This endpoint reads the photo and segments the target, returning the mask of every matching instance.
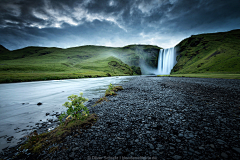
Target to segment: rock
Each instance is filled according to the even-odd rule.
[[[227,159],[228,157],[228,155],[224,152],[222,152],[221,155],[222,157]]]
[[[178,155],[174,155],[172,158],[176,160],[178,160],[182,159],[182,157]]]
[[[74,152],[79,150],[79,147],[76,147],[71,150]]]
[[[204,150],[204,149],[201,145],[199,148],[200,150]]]
[[[209,79],[162,77],[138,77],[127,83],[123,86],[124,90],[119,92],[117,96],[112,96],[108,97],[109,102],[104,102],[96,107],[91,107],[96,102],[97,98],[85,106],[89,108],[90,113],[95,113],[100,116],[98,120],[90,129],[86,129],[71,130],[69,135],[58,145],[60,149],[48,154],[49,149],[42,152],[34,159],[88,159],[88,156],[105,157],[123,156],[128,157],[140,157],[144,155],[147,157],[155,157],[165,159],[238,159],[240,152],[238,119],[232,115],[238,106],[233,107],[229,106],[226,109],[227,102],[234,101],[236,105],[239,100],[240,90],[240,82],[232,80]],[[50,127],[58,123],[49,119],[47,122],[42,122],[35,127]],[[0,159],[11,159],[10,153],[22,152],[15,149],[14,151],[4,151],[5,155],[0,154]],[[25,159],[33,159],[27,150],[22,153],[26,153]],[[230,88],[224,83],[230,83],[236,87]],[[169,116],[169,107],[174,108]],[[56,144],[52,144],[50,148],[58,146]],[[209,98],[209,105],[204,101]],[[19,130],[14,131],[15,125],[12,129],[13,133]],[[235,147],[229,150],[230,146]],[[2,138],[6,140],[7,136]],[[211,98],[215,98],[214,102]],[[221,131],[219,135],[217,131]],[[219,88],[214,87],[219,85]]]
[[[175,148],[170,146],[169,150],[170,149],[171,150],[175,150]]]
[[[123,153],[120,151],[118,151],[115,156],[121,156]]]
[[[217,139],[217,142],[220,144],[226,144],[226,142],[220,139]]]
[[[42,105],[42,103],[40,102],[38,102],[37,105]]]
[[[18,128],[13,129],[16,130],[21,129],[17,127]]]
[[[181,137],[179,138],[183,137],[183,134],[182,133],[179,133],[178,137]]]
[[[146,143],[150,148],[151,149],[153,150],[154,148],[154,146],[150,143]]]
[[[7,141],[13,141],[11,140],[15,137],[11,136],[7,138]]]
[[[69,155],[70,158],[74,158],[75,154],[74,152],[71,152]]]
[[[240,148],[233,147],[234,152],[235,150],[239,155],[240,153]]]
[[[202,154],[200,152],[196,151],[194,152],[198,155]]]
[[[157,147],[161,149],[162,147],[163,149],[163,145],[159,144],[157,144]]]
[[[46,116],[50,115],[50,113],[46,113]]]
[[[191,148],[189,148],[189,151],[193,153],[196,152]]]
[[[212,144],[210,144],[210,147],[214,149],[216,147]]]

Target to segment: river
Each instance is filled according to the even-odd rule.
[[[10,83],[0,84],[0,118],[1,116],[0,125],[0,152],[7,147],[13,147],[19,142],[21,138],[25,136],[34,130],[35,124],[39,122],[43,122],[50,118],[57,118],[54,116],[50,116],[54,113],[59,112],[66,111],[66,108],[62,104],[67,101],[67,97],[70,95],[75,94],[79,95],[80,92],[83,92],[83,97],[90,99],[95,98],[99,98],[100,96],[104,96],[105,91],[110,83],[114,85],[120,85],[125,82],[129,81],[134,76],[120,76],[118,77],[88,78],[84,79],[51,80],[47,81],[22,82],[20,83]],[[40,101],[43,105],[37,105]],[[51,113],[47,116],[46,113]]]

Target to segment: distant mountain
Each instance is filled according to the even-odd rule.
[[[206,34],[194,35],[182,41],[176,46],[178,55],[177,58],[177,63],[173,68],[171,73],[175,74],[188,73],[240,73],[240,29],[234,30],[227,32],[212,33]]]
[[[21,81],[38,80],[53,79],[74,78],[87,77],[108,76],[125,75],[142,74],[140,69],[142,61],[146,62],[146,64],[154,68],[157,68],[158,58],[160,47],[148,45],[131,45],[123,47],[112,47],[98,46],[86,45],[88,46],[83,46],[65,49],[52,47],[28,47],[12,51],[4,52],[0,54],[0,74],[0,82],[12,82]]]
[[[3,53],[10,51],[4,47],[5,46],[0,45],[0,54]]]
[[[157,46],[147,45],[130,45],[123,47],[107,47],[103,46],[85,45],[87,46],[82,46],[64,49],[60,48],[50,47],[27,47],[22,49],[14,50],[7,54],[0,55],[0,60],[10,60],[22,58],[35,58],[39,56],[43,56],[46,58],[51,57],[51,55],[60,56],[54,58],[63,58],[63,55],[64,56],[69,59],[76,59],[79,61],[85,60],[94,57],[100,57],[98,56],[105,57],[114,56],[117,58],[121,59],[122,61],[130,66],[140,66],[139,62],[143,60],[144,61],[150,66],[154,68],[157,68],[158,58],[159,51],[161,48]]]

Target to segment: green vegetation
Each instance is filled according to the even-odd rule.
[[[65,121],[65,123],[60,125],[52,131],[44,133],[38,135],[36,130],[30,136],[28,136],[28,139],[26,143],[20,147],[20,154],[17,156],[20,156],[19,159],[22,155],[24,158],[24,150],[28,149],[34,156],[34,154],[36,155],[38,154],[46,148],[53,145],[54,144],[63,142],[64,138],[72,134],[73,130],[77,134],[73,136],[76,136],[80,134],[81,134],[80,129],[84,129],[89,128],[96,122],[97,118],[96,114],[91,114],[90,116],[86,117],[86,119],[82,121],[83,120],[77,120],[77,119],[69,121],[71,120],[69,120]],[[66,149],[68,148],[64,148],[52,147],[49,153],[53,152],[56,148],[58,150],[61,149]]]
[[[229,79],[240,79],[240,74],[222,74],[214,73],[216,74],[210,73],[197,73],[195,74],[179,74],[163,75],[158,75],[158,77],[188,77],[203,78],[214,78]]]
[[[73,131],[77,134],[73,136],[78,136],[78,134],[81,134],[80,129],[84,129],[89,128],[96,122],[97,118],[98,118],[96,114],[93,114],[89,115],[89,112],[87,108],[82,104],[87,101],[88,101],[86,98],[82,97],[83,93],[80,93],[80,96],[74,95],[69,96],[68,99],[72,102],[64,102],[66,103],[62,104],[68,108],[67,113],[67,115],[73,117],[71,118],[66,118],[64,122],[62,120],[66,114],[60,114],[59,119],[62,123],[52,131],[44,133],[38,135],[37,131],[34,131],[30,136],[29,134],[27,142],[20,147],[20,153],[16,156],[19,158],[24,157],[24,152],[27,148],[33,155],[33,157],[37,155],[46,148],[48,148],[49,146],[53,146],[53,144],[60,143],[64,140],[65,137],[71,135]],[[49,153],[53,152],[54,150],[65,149],[67,148],[50,147],[50,148]]]
[[[38,47],[28,47],[12,51],[8,50],[2,46],[0,46],[0,83],[9,82],[14,82],[29,81],[58,79],[81,78],[113,76],[135,75],[140,73],[139,62],[140,60],[144,60],[151,66],[157,67],[158,51],[159,53],[160,48],[156,46],[144,45],[132,45],[118,48],[99,46],[92,46],[83,46],[65,49],[58,48]]]
[[[5,46],[0,45],[0,55],[6,52],[9,52],[9,50],[4,47]]]
[[[123,87],[121,86],[113,86],[110,82],[110,85],[109,85],[107,90],[105,92],[105,96],[101,98],[97,101],[95,103],[92,107],[94,107],[98,104],[104,101],[107,101],[108,103],[108,99],[105,97],[109,96],[113,95],[113,96],[117,95],[116,92],[120,90],[123,90]]]
[[[115,47],[94,46],[90,45],[70,48],[67,49],[42,47],[28,47],[21,49],[10,51],[0,45],[0,83],[9,82],[17,82],[26,81],[60,79],[100,77],[111,76],[115,76],[134,75],[141,74],[140,61],[144,61],[148,65],[154,68],[157,68],[159,50],[162,48],[150,45],[130,45],[123,47]],[[177,58],[178,63],[173,67],[171,74],[196,74],[200,73],[217,74],[240,74],[240,46],[240,29],[227,32],[206,34],[194,35],[182,41],[176,46],[178,55]]]
[[[105,97],[111,95],[118,95],[114,92],[117,92],[119,90],[123,90],[122,86],[113,86],[110,82],[110,86],[109,84],[108,88],[105,93]]]
[[[132,66],[131,67],[131,68],[135,74],[139,75],[143,74],[141,72],[141,68],[140,67]]]
[[[237,78],[240,71],[240,46],[239,48],[240,40],[240,30],[233,30],[233,31],[217,33],[194,35],[189,38],[185,39],[178,44],[177,47],[179,55],[178,54],[177,59],[178,63],[177,63],[172,70],[171,74],[187,74],[190,76],[197,76],[197,73],[205,73],[198,76],[203,77],[221,77],[225,78],[229,77],[229,78],[233,77]]]
[[[89,100],[87,99],[83,97],[82,98],[83,93],[80,93],[80,96],[74,95],[69,96],[68,99],[68,100],[72,101],[70,102],[66,102],[62,105],[65,106],[67,109],[68,107],[67,113],[62,113],[59,117],[60,122],[64,123],[63,122],[63,118],[67,115],[68,115],[67,119],[69,119],[71,117],[73,119],[77,119],[84,120],[89,114],[88,108],[83,105],[84,101],[85,102]]]
[[[42,151],[50,146],[52,146],[49,152],[50,153],[57,149],[58,150],[63,150],[68,148],[59,148],[57,144],[56,147],[52,147],[55,146],[52,144],[55,144],[63,142],[65,137],[70,136],[74,130],[76,134],[73,136],[77,136],[81,134],[81,129],[85,129],[89,128],[96,122],[98,118],[96,114],[91,114],[83,120],[73,119],[75,120],[67,120],[62,124],[61,124],[53,130],[52,131],[40,134],[37,134],[37,131],[34,131],[28,138],[27,142],[20,147],[19,149],[20,153],[16,156],[19,158],[23,157],[26,153],[24,152],[26,149],[35,156],[36,156]]]
[[[96,122],[98,118],[96,114],[89,114],[87,107],[86,107],[82,104],[88,100],[83,97],[81,92],[80,96],[74,95],[69,96],[68,99],[72,102],[64,102],[66,103],[62,104],[68,108],[67,114],[63,115],[60,116],[59,119],[62,123],[52,131],[40,134],[38,134],[36,130],[28,136],[28,140],[19,148],[19,154],[12,158],[21,159],[19,158],[24,158],[26,154],[30,152],[32,157],[29,157],[35,159],[45,148],[49,148],[48,153],[54,152],[56,150],[63,150],[68,149],[66,148],[71,146],[65,146],[61,148],[57,145],[56,144],[63,142],[65,137],[66,137],[72,134],[72,132],[75,132],[75,137],[80,135],[82,133],[81,130],[84,129],[90,128]],[[118,90],[123,90],[122,86],[114,86],[110,83],[107,90],[106,91],[105,97],[99,99],[93,107],[102,102],[103,101],[107,101],[107,100],[106,96],[115,95]],[[65,121],[63,122],[63,117],[67,117],[65,116],[71,116],[71,118],[65,118]],[[25,151],[28,150],[27,152]]]

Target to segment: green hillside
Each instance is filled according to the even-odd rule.
[[[4,47],[5,46],[0,45],[0,55],[5,53],[6,52],[10,51]]]
[[[206,34],[194,35],[189,38],[185,39],[179,43],[176,47],[177,47],[177,53],[179,54],[177,57],[177,63],[172,70],[171,74],[181,74],[198,73],[233,74],[240,74],[240,30],[232,30],[234,31],[216,33]]]
[[[13,82],[37,80],[60,79],[70,78],[95,77],[125,75],[133,75],[139,73],[139,61],[142,60],[146,61],[149,66],[157,67],[158,53],[160,48],[156,46],[144,45],[131,45],[120,48],[107,47],[101,46],[89,46],[83,46],[65,49],[59,48],[37,47],[28,47],[12,51],[4,50],[4,47],[1,47],[0,62],[0,82]]]

